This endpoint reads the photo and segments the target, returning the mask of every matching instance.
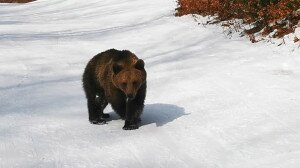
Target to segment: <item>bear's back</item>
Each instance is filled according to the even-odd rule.
[[[122,50],[122,51],[114,49],[110,49],[108,50],[103,52],[96,55],[92,60],[94,60],[97,65],[99,66],[99,64],[106,64],[104,65],[117,63],[122,64],[131,64],[138,60],[137,56],[135,55],[131,52],[127,50]]]

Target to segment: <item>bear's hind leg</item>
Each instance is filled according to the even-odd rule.
[[[111,105],[113,109],[121,118],[121,119],[125,119],[126,107],[125,101],[123,104],[123,102],[121,103],[117,103],[119,104],[112,103]]]

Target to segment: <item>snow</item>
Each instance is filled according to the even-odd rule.
[[[0,167],[91,167],[150,168],[154,167],[173,168],[295,168],[300,165],[300,53],[299,48],[286,45],[279,46],[263,42],[253,44],[245,38],[225,36],[218,26],[199,26],[191,16],[174,17],[175,0],[91,0],[87,1],[75,0],[39,0],[28,4],[0,4],[0,11]],[[145,61],[148,74],[148,88],[145,109],[142,118],[142,125],[138,130],[130,131],[121,130],[124,123],[109,107],[105,111],[113,116],[106,125],[93,125],[88,122],[86,102],[81,84],[81,76],[86,63],[96,54],[110,48],[129,49]]]

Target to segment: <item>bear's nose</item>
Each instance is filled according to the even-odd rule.
[[[129,99],[133,99],[134,97],[134,95],[132,94],[127,94],[127,98]]]

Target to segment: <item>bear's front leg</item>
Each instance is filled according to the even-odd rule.
[[[96,103],[95,98],[88,98],[88,104],[89,120],[91,124],[94,124],[101,125],[106,123],[107,122],[103,119],[102,119],[97,110],[97,106]]]
[[[125,130],[131,130],[138,129],[139,128],[138,123],[137,121],[133,121],[125,120],[125,124],[123,128]]]
[[[106,119],[110,117],[110,115],[108,114],[103,113],[103,112],[105,108],[108,104],[108,103],[104,95],[104,93],[100,94],[99,94],[98,98],[97,96],[95,102],[96,102],[96,106],[97,110],[99,113],[101,119]]]
[[[123,128],[125,130],[131,130],[138,129],[139,127],[139,122],[141,121],[140,116],[144,106],[143,104],[138,103],[138,101],[134,100],[128,100],[126,103],[126,111],[125,120],[125,124]]]

